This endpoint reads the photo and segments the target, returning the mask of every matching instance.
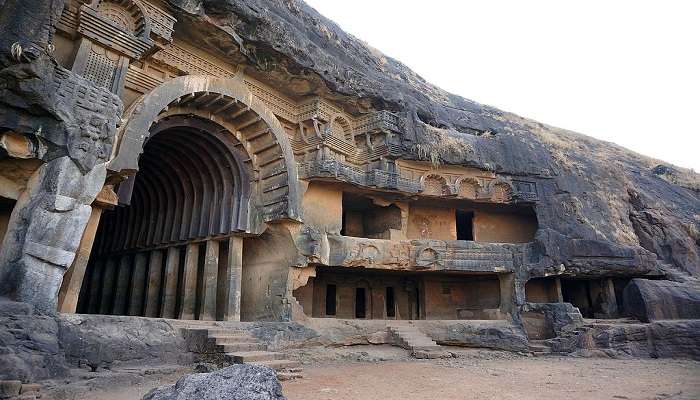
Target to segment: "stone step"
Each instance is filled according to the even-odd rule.
[[[247,343],[254,343],[258,341],[253,338],[248,336],[216,336],[218,337],[210,338],[215,344],[220,345],[230,344]]]
[[[276,373],[278,380],[283,381],[299,379],[303,379],[303,374],[300,372],[298,372],[278,371]]]
[[[240,343],[220,345],[217,345],[217,347],[224,351],[222,352],[228,353],[232,353],[252,351],[263,351],[267,349],[267,346],[258,342],[240,342]]]
[[[276,371],[286,370],[290,369],[299,368],[301,365],[299,361],[282,359],[283,360],[277,360],[257,361],[248,363],[254,365],[260,365],[267,366],[271,368]]]
[[[421,359],[430,359],[449,358],[453,357],[452,353],[442,350],[415,350],[412,355],[416,358]]]
[[[243,352],[229,353],[227,355],[236,363],[244,363],[260,361],[264,361],[279,360],[284,359],[285,355],[283,353],[264,351],[247,351]]]
[[[208,328],[207,330],[208,334],[210,337],[220,335],[247,335],[248,333],[247,331],[222,328]]]
[[[420,343],[435,344],[435,342],[431,339],[427,337],[413,337],[399,336],[400,339],[405,342],[410,343]]]
[[[391,328],[389,329],[395,333],[404,334],[413,334],[422,335],[424,334],[420,331],[416,329],[411,329],[409,330],[405,329],[401,329]]]
[[[410,350],[415,351],[439,351],[443,348],[442,347],[436,344],[434,345],[428,345],[410,346]]]

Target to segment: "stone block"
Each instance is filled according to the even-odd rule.
[[[21,381],[17,380],[2,380],[0,383],[0,399],[8,399],[19,394],[21,389],[22,385]]]
[[[700,290],[687,284],[669,281],[641,279],[637,278],[630,281],[623,291],[623,309],[626,314],[645,322],[660,320],[679,319],[700,319]]]

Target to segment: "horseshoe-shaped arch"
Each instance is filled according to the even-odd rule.
[[[204,116],[224,127],[242,143],[242,147],[247,151],[256,179],[259,183],[259,210],[265,222],[287,219],[299,220],[299,209],[298,174],[289,138],[274,114],[248,90],[240,77],[224,78],[200,75],[187,75],[167,81],[141,97],[130,106],[123,119],[124,123],[117,134],[117,140],[108,169],[110,173],[122,176],[134,175],[139,169],[139,158],[155,124],[166,115],[180,114]]]

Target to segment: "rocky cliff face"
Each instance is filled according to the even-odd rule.
[[[635,153],[613,144],[523,118],[449,93],[427,82],[404,65],[361,42],[299,0],[170,0],[181,22],[192,27],[189,38],[195,43],[219,49],[221,57],[247,64],[246,72],[296,96],[316,94],[330,98],[352,112],[361,113],[371,108],[389,110],[403,116],[405,158],[469,166],[533,178],[538,181],[540,201],[536,209],[540,226],[537,245],[533,250],[541,260],[531,267],[534,271],[562,263],[580,273],[636,268],[640,274],[659,268],[678,280],[700,275],[700,179],[697,174]]]

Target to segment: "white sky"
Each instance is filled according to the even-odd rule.
[[[347,31],[388,55],[401,61],[429,81],[449,91],[470,99],[546,123],[617,143],[640,153],[700,171],[700,1],[640,1],[484,0],[480,1],[438,0],[305,0],[313,7]]]

